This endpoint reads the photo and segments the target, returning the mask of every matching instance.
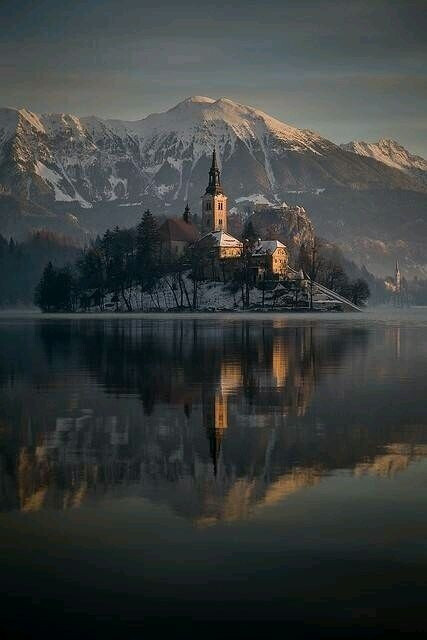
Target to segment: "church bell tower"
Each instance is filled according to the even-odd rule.
[[[203,232],[207,233],[211,231],[227,231],[227,196],[225,195],[220,182],[220,172],[217,165],[216,158],[216,152],[214,148],[212,156],[212,164],[209,173],[209,182],[205,193],[202,198],[202,222]]]

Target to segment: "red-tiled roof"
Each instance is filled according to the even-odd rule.
[[[160,226],[159,231],[160,235],[163,240],[171,242],[171,241],[194,242],[199,239],[200,235],[196,226],[190,222],[186,222],[182,219],[178,218],[175,219],[169,218]]]

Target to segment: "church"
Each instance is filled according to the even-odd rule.
[[[218,268],[218,273],[233,270],[245,249],[244,242],[232,236],[228,231],[228,218],[227,197],[221,184],[220,171],[217,164],[216,153],[214,148],[209,173],[208,185],[202,198],[202,232],[201,237],[195,225],[191,222],[188,204],[181,219],[168,219],[160,228],[160,234],[165,247],[175,255],[181,255],[187,246],[195,246],[205,251],[212,259]],[[251,266],[255,280],[267,276],[277,278],[284,277],[287,271],[288,263],[288,252],[284,244],[278,240],[259,240],[249,248],[251,256]]]

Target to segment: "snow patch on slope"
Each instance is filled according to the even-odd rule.
[[[272,191],[276,191],[276,180],[272,166],[271,155],[279,155],[284,150],[301,153],[310,152],[322,156],[322,146],[331,144],[316,133],[287,125],[257,109],[240,104],[226,98],[213,99],[201,96],[195,96],[185,100],[166,112],[151,115],[139,121],[119,123],[131,138],[138,139],[142,157],[145,162],[144,172],[153,176],[166,160],[182,174],[182,157],[189,158],[193,168],[201,158],[210,156],[214,145],[217,149],[219,162],[232,156],[238,139],[244,144],[253,157],[261,150],[264,157],[264,167],[270,183]],[[118,126],[118,121],[108,121],[113,130]]]
[[[63,176],[54,170],[48,167],[38,160],[35,164],[34,169],[36,174],[44,180],[54,191],[55,201],[72,202],[77,201],[85,208],[90,208],[92,205],[83,199],[75,190],[72,184]],[[61,184],[65,179],[70,185],[74,192],[74,196],[73,197],[62,189]]]
[[[412,154],[404,147],[394,140],[388,139],[381,139],[377,142],[372,143],[361,141],[353,141],[340,146],[345,150],[363,156],[370,157],[391,167],[408,172],[414,169],[427,172],[427,162],[424,158]]]
[[[109,201],[117,200],[119,196],[117,192],[120,190],[116,188],[120,185],[122,188],[123,192],[120,196],[120,200],[121,199],[125,198],[127,194],[127,179],[118,177],[113,174],[111,174],[108,179],[110,183],[111,187],[111,193],[109,197]]]
[[[240,198],[236,198],[236,203],[240,203],[245,202],[247,201],[257,205],[263,205],[276,206],[272,202],[267,199],[263,194],[251,194],[251,195],[239,197]]]

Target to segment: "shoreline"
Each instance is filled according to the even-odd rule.
[[[0,322],[16,321],[78,321],[97,322],[101,321],[160,320],[166,321],[173,320],[183,320],[224,321],[283,319],[306,322],[313,320],[326,322],[333,320],[337,322],[348,321],[362,322],[391,320],[390,321],[406,318],[412,320],[424,318],[427,306],[412,307],[407,309],[383,306],[365,308],[363,313],[354,311],[343,312],[329,311],[250,311],[217,311],[157,312],[153,311],[147,312],[136,311],[130,312],[94,312],[44,313],[36,309],[0,309]]]
[[[25,309],[21,308],[15,309],[0,309],[0,316],[20,316],[47,317],[51,318],[58,317],[85,317],[89,318],[94,317],[128,317],[141,316],[172,317],[207,316],[211,317],[216,315],[221,316],[228,315],[238,317],[242,315],[256,315],[260,316],[269,315],[299,315],[303,316],[312,315],[359,315],[368,309],[360,311],[329,310],[315,309],[312,310],[303,308],[299,309],[231,309],[209,310],[205,309],[197,310],[172,310],[168,311],[151,309],[146,311],[137,310],[131,311],[114,311],[110,310],[86,311],[76,311],[44,312],[35,308]]]

